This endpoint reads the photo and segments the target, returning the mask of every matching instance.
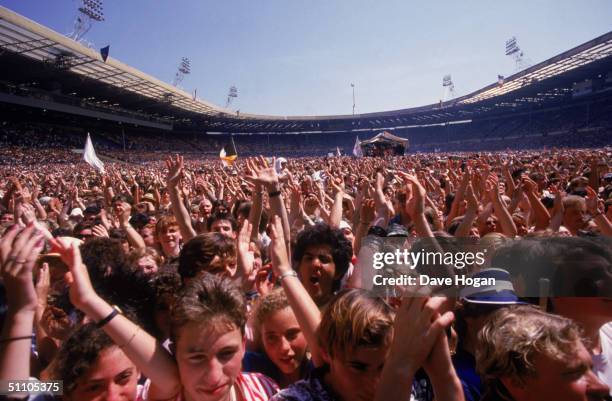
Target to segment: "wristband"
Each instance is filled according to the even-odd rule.
[[[271,198],[276,197],[280,195],[281,193],[281,191],[279,190],[275,191],[273,191],[268,193],[270,199]]]
[[[96,327],[98,328],[102,328],[104,326],[120,313],[120,309],[116,306],[113,306],[113,311],[103,319],[96,323]]]
[[[30,335],[28,336],[24,336],[12,337],[1,339],[0,340],[0,344],[2,343],[6,343],[19,340],[26,340],[24,339],[34,340],[34,335]]]
[[[281,281],[287,277],[296,277],[297,279],[298,275],[297,272],[294,270],[289,270],[279,275],[277,282],[279,283],[283,282]]]

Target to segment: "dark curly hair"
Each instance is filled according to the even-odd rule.
[[[85,242],[80,248],[84,264],[87,266],[91,280],[94,285],[108,281],[109,277],[121,270],[126,266],[126,256],[120,243],[117,239],[103,238],[94,238]]]
[[[90,323],[82,326],[72,333],[72,335],[62,344],[49,368],[51,380],[63,380],[63,390],[67,395],[74,391],[80,378],[82,378],[95,364],[101,352],[109,348],[116,346],[112,339],[101,329],[96,328],[95,323]]]
[[[244,294],[230,279],[206,273],[204,273],[186,285],[176,299],[171,314],[171,339],[173,343],[177,342],[180,328],[190,323],[204,323],[217,329],[232,329],[239,328],[244,336],[247,312]]]
[[[332,256],[335,266],[335,276],[333,286],[333,291],[337,291],[340,288],[341,280],[347,271],[353,254],[352,245],[346,238],[340,229],[333,229],[328,225],[324,223],[320,223],[308,228],[304,230],[298,235],[293,253],[293,258],[294,266],[298,266],[302,259],[307,249],[312,246],[323,245],[327,245],[331,247]]]

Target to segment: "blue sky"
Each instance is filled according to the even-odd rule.
[[[504,55],[504,42],[514,35],[529,60],[536,63],[612,30],[612,0],[538,0],[509,2],[470,0],[459,1],[361,0],[237,0],[229,1],[189,0],[105,0],[104,7],[106,21],[93,27],[86,38],[97,47],[111,44],[111,56],[167,82],[171,82],[181,57],[190,57],[193,72],[180,85],[191,93],[196,87],[199,98],[224,106],[229,87],[235,85],[240,93],[230,108],[250,113],[284,115],[350,114],[352,110],[352,93],[351,82],[355,83],[356,113],[390,110],[435,103],[443,96],[442,77],[451,73],[457,97],[496,81],[497,74],[508,76],[516,71],[512,59]],[[70,33],[78,2],[74,0],[0,0],[0,4],[61,33]]]

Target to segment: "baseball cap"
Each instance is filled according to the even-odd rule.
[[[515,292],[514,287],[511,281],[511,277],[508,271],[498,268],[489,268],[480,271],[469,277],[482,282],[485,279],[494,279],[495,284],[479,286],[473,285],[464,287],[460,291],[460,299],[465,302],[476,304],[501,305],[524,304],[518,297]]]

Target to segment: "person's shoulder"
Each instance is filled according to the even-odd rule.
[[[612,321],[600,327],[600,335],[602,346],[605,344],[606,346],[609,344],[611,345],[610,348],[612,348]],[[612,349],[609,351],[612,352]]]
[[[607,323],[600,328],[600,333],[605,335],[609,338],[612,339],[612,322],[608,322],[610,323]]]
[[[270,378],[261,373],[253,372],[242,372],[238,377],[235,383],[237,387],[243,396],[243,399],[247,401],[264,399],[266,400],[278,392],[278,385]]]
[[[333,401],[334,399],[332,395],[325,389],[320,381],[311,377],[294,383],[281,391],[271,399],[273,401]]]

